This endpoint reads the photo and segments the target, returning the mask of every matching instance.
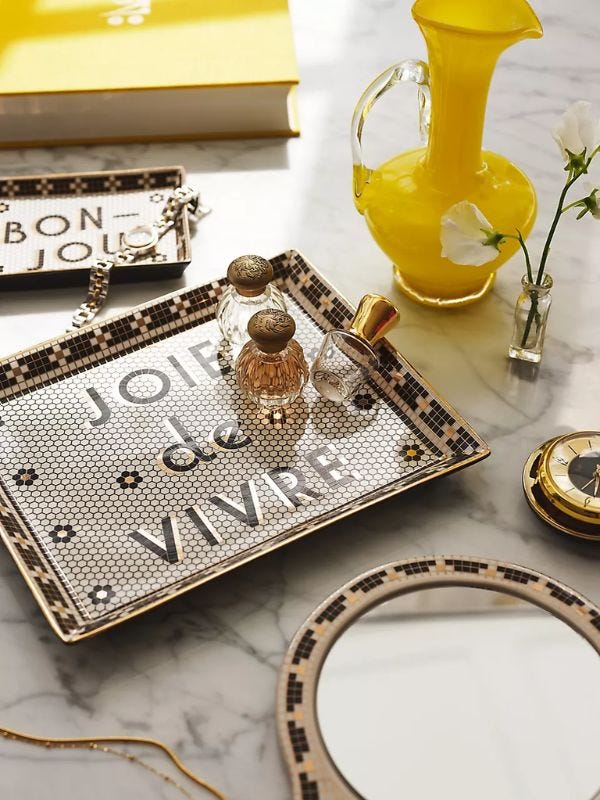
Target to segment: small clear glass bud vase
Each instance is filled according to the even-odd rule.
[[[530,282],[527,275],[523,276],[521,281],[523,289],[517,300],[515,308],[513,332],[508,354],[510,358],[536,363],[541,361],[548,317],[552,300],[550,292],[553,286],[552,276],[545,274],[540,285]]]

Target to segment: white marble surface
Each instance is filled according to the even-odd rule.
[[[545,360],[534,379],[517,374],[505,358],[521,264],[516,260],[503,268],[494,294],[477,306],[444,314],[419,308],[396,294],[404,318],[393,338],[405,354],[490,442],[494,455],[482,464],[342,522],[240,570],[96,640],[69,649],[54,639],[7,553],[0,552],[0,724],[60,735],[124,731],[158,736],[175,745],[189,764],[221,787],[232,800],[279,800],[290,796],[275,734],[274,699],[278,668],[289,639],[313,606],[353,575],[382,562],[415,555],[450,553],[495,557],[529,565],[559,578],[600,603],[600,549],[558,536],[535,519],[521,497],[520,474],[524,458],[539,441],[568,430],[599,427],[600,225],[589,218],[580,223],[565,219],[554,249],[552,270],[556,285]],[[292,246],[302,251],[354,302],[368,289],[392,294],[390,265],[371,239],[351,200],[348,128],[354,102],[372,77],[395,60],[424,56],[424,47],[409,15],[409,0],[293,0],[292,8],[302,81],[300,95],[303,136],[298,140],[11,151],[0,153],[0,170],[4,175],[182,163],[214,209],[194,240],[194,260],[184,277],[190,285],[222,273],[231,258],[243,252],[275,253]],[[485,143],[519,163],[534,180],[540,199],[539,226],[547,225],[563,177],[549,128],[569,102],[584,97],[600,105],[599,16],[595,1],[536,0],[535,4],[546,30],[545,39],[519,44],[503,55],[492,86]],[[57,756],[20,745],[1,745],[0,794],[25,800],[49,796],[92,800],[178,797],[165,785],[131,765],[89,754]],[[76,288],[41,292],[4,293],[0,298],[0,354],[4,355],[62,331],[81,294]],[[375,114],[367,133],[372,160],[380,159],[413,143],[413,97],[408,89]],[[176,288],[176,282],[115,287],[111,312]]]

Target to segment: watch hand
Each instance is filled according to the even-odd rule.
[[[594,497],[598,497],[598,491],[600,488],[600,476],[596,476],[595,480],[594,489]]]
[[[581,491],[585,490],[589,485],[597,479],[598,478],[594,477],[588,481],[585,485],[581,487]]]

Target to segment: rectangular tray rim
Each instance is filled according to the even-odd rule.
[[[93,637],[156,608],[212,580],[325,527],[408,490],[460,470],[489,457],[491,450],[485,441],[444,397],[440,395],[413,365],[385,337],[384,341],[392,351],[400,357],[418,377],[424,388],[428,389],[450,409],[454,417],[480,444],[479,450],[465,457],[461,461],[435,473],[424,475],[407,486],[398,486],[398,481],[393,482],[386,491],[377,490],[366,501],[362,500],[359,506],[353,506],[329,516],[287,536],[284,540],[250,553],[231,564],[223,566],[213,573],[194,579],[182,586],[176,587],[170,592],[122,615],[94,626],[81,626],[66,634],[57,623],[45,598],[28,573],[0,517],[0,536],[52,630],[64,644],[74,644]],[[101,326],[146,308],[157,302],[177,297],[183,292],[200,289],[220,279],[216,278],[210,283],[181,287],[172,292],[134,306],[99,321]],[[0,359],[0,368],[16,357],[33,353],[43,347],[76,337],[82,331],[75,331],[58,335]],[[327,281],[322,274],[300,250],[291,248],[273,257],[284,256],[288,258],[298,255],[328,288],[335,292],[349,308],[356,309],[353,304]],[[7,495],[5,499],[22,527],[21,512]],[[34,392],[37,387],[24,389],[24,393]],[[0,408],[5,398],[0,398]],[[5,496],[2,490],[0,498]]]
[[[182,186],[187,180],[186,168],[182,165],[167,165],[160,167],[155,166],[144,168],[132,168],[113,170],[91,170],[79,172],[38,173],[32,174],[10,175],[0,175],[0,182],[19,180],[39,180],[50,177],[59,180],[73,178],[89,178],[107,174],[132,175],[146,172],[151,173],[170,171],[178,171]],[[51,278],[55,275],[69,274],[74,275],[89,273],[89,268],[73,266],[50,270],[40,273],[31,272],[26,269],[15,273],[0,273],[0,284],[21,278],[35,280],[35,275],[39,274]],[[184,214],[181,218],[183,251],[183,257],[179,260],[172,262],[171,266],[182,266],[184,270],[191,262],[191,234],[188,215]],[[34,195],[25,195],[18,199],[26,199]],[[116,265],[117,271],[123,270],[122,266]],[[0,363],[4,362],[4,357],[0,357]]]

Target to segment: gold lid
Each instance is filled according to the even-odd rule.
[[[360,301],[350,327],[350,332],[372,345],[381,338],[396,325],[400,317],[399,312],[393,304],[385,297],[375,294],[366,294]]]
[[[227,277],[229,281],[241,295],[248,297],[258,296],[264,292],[265,288],[273,278],[273,270],[269,261],[261,256],[253,255],[243,255],[232,261],[228,268]]]
[[[277,309],[265,309],[254,314],[250,319],[248,325],[248,333],[260,349],[266,353],[275,353],[284,349],[295,334],[296,326],[294,320],[289,314]]]

